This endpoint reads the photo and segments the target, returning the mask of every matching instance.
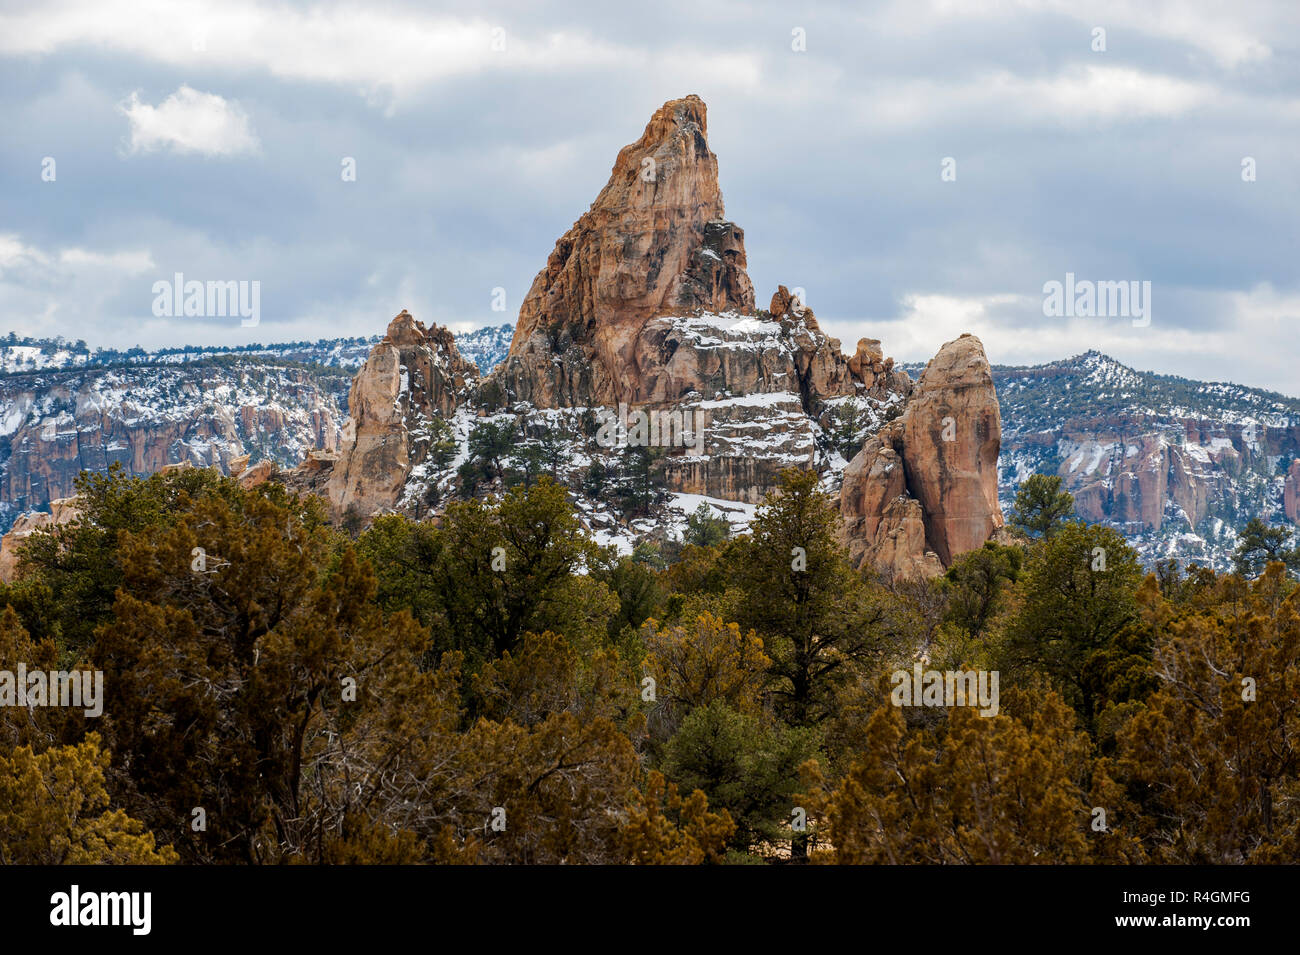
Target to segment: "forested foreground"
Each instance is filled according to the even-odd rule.
[[[0,670],[102,670],[103,715],[57,706],[0,706],[0,854],[3,862],[427,863],[1232,863],[1299,861],[1300,601],[1286,567],[1299,561],[1262,527],[1245,540],[1238,575],[1166,566],[1147,576],[1117,532],[1071,521],[1071,502],[1050,479],[1031,478],[1017,502],[1018,544],[986,544],[934,582],[884,582],[853,570],[836,538],[836,508],[809,473],[791,471],[742,538],[701,512],[685,539],[620,557],[585,536],[563,488],[545,481],[512,489],[500,501],[453,503],[437,525],[387,515],[354,538],[331,525],[316,499],[299,500],[273,484],[247,491],[213,472],[189,469],[145,479],[82,475],[82,519],[29,538],[17,582],[0,590]],[[997,715],[969,705],[895,705],[891,673],[921,669],[999,674]]]

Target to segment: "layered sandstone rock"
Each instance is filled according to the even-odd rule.
[[[78,516],[80,512],[78,497],[51,500],[49,512],[31,512],[20,515],[7,533],[0,540],[0,581],[11,582],[14,578],[17,568],[19,547],[31,534],[40,529],[70,522]]]
[[[337,516],[352,510],[367,516],[395,506],[412,469],[423,461],[432,441],[432,418],[449,416],[467,396],[479,377],[475,366],[460,357],[450,330],[434,326],[427,328],[404,310],[389,324],[386,336],[373,350],[354,380],[349,397],[350,416],[339,457],[331,463],[326,490],[332,507]]]
[[[1227,434],[1209,435],[1190,433],[1185,436],[1160,432],[1143,433],[1101,425],[1089,432],[1073,428],[1065,432],[1063,444],[1067,451],[1058,472],[1074,497],[1076,514],[1087,522],[1113,522],[1158,531],[1164,522],[1168,503],[1181,510],[1193,528],[1208,516],[1212,504],[1228,493],[1231,477],[1241,469],[1242,457]]]
[[[1285,477],[1284,486],[1284,510],[1288,519],[1295,523],[1300,523],[1300,458],[1293,461]]]
[[[885,426],[868,442],[846,469],[840,497],[844,537],[856,564],[869,563],[886,575],[910,577],[937,574],[957,556],[981,546],[1004,522],[997,499],[997,462],[1001,432],[999,408],[990,369],[981,344],[975,336],[965,335],[945,345],[926,367],[901,417]]]
[[[874,434],[911,398],[908,415],[887,427],[889,437],[871,441],[845,483],[854,552],[907,575],[932,574],[955,554],[979,545],[1001,521],[995,498],[999,421],[987,363],[977,340],[964,338],[945,346],[917,391],[875,339],[863,338],[850,358],[822,331],[812,310],[782,285],[765,311],[755,309],[741,230],[725,219],[715,157],[709,149],[704,103],[691,96],[667,103],[654,114],[640,139],[620,152],[609,181],[592,206],[559,241],[522,305],[508,358],[480,383],[445,331],[425,328],[403,311],[357,375],[349,399],[351,418],[337,459],[303,465],[277,477],[299,492],[324,487],[336,517],[395,509],[416,513],[455,486],[448,466],[423,465],[435,417],[454,420],[463,451],[474,410],[505,409],[528,435],[555,427],[553,416],[645,412],[689,418],[693,447],[670,446],[662,470],[667,490],[754,504],[775,488],[784,467],[835,468],[844,435]],[[570,424],[576,460],[619,468],[620,447],[586,446]],[[926,424],[931,415],[953,415],[957,421],[953,448]],[[884,490],[874,485],[893,454],[898,474]],[[557,465],[557,476],[578,484],[583,476]]]
[[[1001,437],[1000,410],[990,368],[980,339],[968,334],[945,344],[926,367],[902,417],[904,456],[909,489],[922,505],[926,519],[927,539],[946,566],[957,555],[978,548],[1003,521],[997,498],[997,463]]]
[[[496,376],[509,397],[543,407],[654,405],[677,401],[694,392],[707,397],[719,392],[792,391],[802,395],[808,413],[818,414],[821,400],[879,386],[879,394],[899,383],[889,376],[893,363],[861,364],[852,372],[836,340],[822,333],[811,311],[782,285],[773,297],[769,316],[757,320],[753,288],[747,275],[743,230],[725,220],[716,156],[708,148],[706,106],[697,96],[667,102],[654,114],[640,139],[620,152],[609,181],[590,208],[560,240],[523,302],[507,362]],[[749,325],[750,347],[735,347],[735,336],[713,334],[718,324]]]
[[[184,364],[164,369],[127,367],[57,371],[0,378],[0,403],[6,410],[0,429],[0,498],[18,512],[45,508],[51,501],[75,495],[75,480],[82,471],[104,472],[117,462],[129,476],[146,476],[176,462],[215,467],[228,473],[249,451],[291,465],[309,448],[337,449],[343,425],[335,397],[318,376],[300,367],[267,367],[238,362]]]
[[[640,139],[620,151],[608,182],[591,207],[560,240],[524,300],[501,380],[513,397],[544,407],[648,402],[664,398],[652,363],[657,353],[637,350],[646,321],[656,316],[700,311],[754,313],[754,292],[745,269],[744,232],[725,218],[716,157],[708,148],[706,105],[694,95],[668,102],[653,115]]]

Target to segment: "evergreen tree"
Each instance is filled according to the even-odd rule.
[[[781,474],[780,489],[761,504],[752,525],[752,535],[728,553],[729,572],[743,596],[738,607],[741,628],[755,628],[772,660],[773,692],[777,695],[782,715],[795,726],[818,722],[827,715],[835,686],[850,676],[848,663],[878,655],[883,649],[878,628],[880,616],[862,577],[852,570],[837,534],[839,504],[819,489],[816,473],[789,468]]]
[[[1269,563],[1276,561],[1282,563],[1290,570],[1300,569],[1300,548],[1294,548],[1290,546],[1293,535],[1292,529],[1283,526],[1270,527],[1257,517],[1251,519],[1240,532],[1238,545],[1233,555],[1234,568],[1238,574],[1248,578],[1258,577]]]
[[[1062,479],[1057,475],[1033,474],[1018,487],[1010,523],[1031,537],[1051,537],[1074,513],[1073,497],[1064,489]]]

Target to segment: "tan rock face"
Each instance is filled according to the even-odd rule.
[[[412,468],[422,462],[430,446],[429,424],[433,416],[449,416],[478,379],[476,366],[460,357],[451,332],[436,325],[427,329],[405,310],[393,319],[384,338],[374,349],[355,378],[349,396],[350,419],[344,437],[342,450],[330,470],[326,493],[336,514],[341,514],[352,508],[367,516],[395,506]]]
[[[1300,523],[1300,458],[1293,461],[1285,478],[1284,489],[1284,510],[1288,519],[1295,523]]]
[[[997,499],[997,463],[1001,437],[1000,411],[990,367],[978,337],[964,335],[944,345],[925,369],[904,413],[904,456],[910,490],[924,508],[928,540],[946,566],[956,556],[979,547],[1004,522]]]
[[[259,457],[293,461],[308,447],[336,448],[343,428],[334,400],[306,369],[228,367],[195,364],[175,366],[161,373],[154,369],[117,367],[50,372],[31,376],[11,376],[0,382],[0,402],[19,414],[9,423],[8,452],[0,478],[0,498],[21,510],[34,510],[76,493],[75,480],[83,470],[101,472],[119,462],[129,476],[149,475],[175,462],[215,467],[229,473],[246,466],[250,450]]]
[[[886,574],[907,576],[938,572],[958,555],[980,547],[1004,522],[997,499],[997,464],[1001,432],[1000,413],[989,364],[977,337],[966,335],[946,344],[927,366],[901,417],[882,428],[847,467],[840,497],[845,539],[856,564],[869,562]],[[870,343],[857,354],[871,353]]]
[[[1164,524],[1166,504],[1171,503],[1183,511],[1193,528],[1206,518],[1214,502],[1230,493],[1230,476],[1240,471],[1243,456],[1224,430],[1203,431],[1189,424],[1183,444],[1176,435],[1153,431],[1142,433],[1143,422],[1123,420],[1114,423],[1099,420],[1089,431],[1073,428],[1062,433],[1067,452],[1058,472],[1075,499],[1076,514],[1087,522],[1115,521],[1157,530]]]
[[[0,580],[7,583],[13,581],[17,568],[19,547],[32,533],[41,528],[70,522],[80,514],[78,497],[51,500],[49,512],[31,512],[20,515],[11,528],[0,540]]]
[[[754,294],[746,269],[743,231],[725,219],[716,156],[708,149],[706,106],[697,96],[667,102],[654,114],[640,139],[620,151],[609,181],[590,208],[560,240],[524,300],[501,380],[513,397],[544,407],[647,402],[654,399],[655,369],[641,366],[655,353],[639,353],[636,346],[646,323],[651,317],[699,311],[754,313]]]
[[[276,480],[298,495],[314,494],[328,499],[329,493],[329,482],[339,457],[337,453],[317,449],[309,451],[305,459],[295,468],[278,471],[274,476]]]

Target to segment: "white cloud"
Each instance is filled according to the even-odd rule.
[[[25,245],[16,234],[0,234],[0,276],[20,270],[46,266],[48,258],[36,248]]]
[[[109,252],[98,252],[75,247],[71,247],[61,251],[59,255],[60,264],[74,270],[80,270],[100,268],[127,275],[138,275],[156,268],[152,255],[146,250],[133,250]]]
[[[212,156],[231,156],[259,151],[259,143],[251,128],[248,117],[237,103],[227,101],[219,95],[197,91],[183,84],[179,89],[155,107],[140,101],[137,93],[132,93],[128,102],[120,108],[130,122],[129,152],[134,154],[154,151],[169,147],[179,153],[195,153]]]
[[[10,281],[36,279],[43,283],[103,276],[136,276],[156,268],[152,253],[146,249],[92,250],[77,246],[71,246],[51,251],[26,244],[18,234],[4,232],[0,237],[0,280]]]
[[[1295,25],[1295,7],[1265,0],[1237,0],[1229,5],[1216,0],[1093,0],[1085,5],[1077,0],[928,0],[897,0],[882,19],[896,29],[920,32],[956,19],[985,21],[1031,14],[1050,14],[1071,18],[1080,25],[1080,43],[1090,50],[1091,30],[1096,26],[1107,30],[1108,50],[1131,49],[1142,36],[1154,36],[1180,43],[1209,56],[1221,69],[1233,70],[1269,59],[1273,53],[1266,37],[1284,35]]]
[[[892,131],[923,128],[965,121],[978,116],[995,116],[1003,128],[1017,123],[1040,129],[1045,125],[1069,128],[1083,123],[1136,121],[1179,117],[1204,107],[1259,107],[1274,111],[1280,106],[1295,107],[1295,100],[1278,101],[1272,98],[1244,103],[1212,85],[1120,66],[1074,64],[1046,77],[1023,76],[1001,71],[943,81],[908,79],[881,83],[857,99],[856,116],[865,127]]]
[[[302,9],[247,0],[97,0],[93,4],[56,0],[37,8],[0,12],[0,55],[47,55],[67,47],[94,46],[187,69],[263,70],[282,78],[353,86],[378,100],[384,92],[395,96],[439,80],[494,70],[570,71],[593,66],[609,69],[645,69],[659,64],[644,51],[623,48],[580,33],[516,31],[510,24],[398,8],[364,7],[346,3],[325,3]],[[734,56],[703,71],[725,80],[737,70]],[[750,63],[738,73],[740,81],[753,81],[758,69]]]
[[[75,246],[54,249],[42,248],[26,243],[17,233],[0,234],[0,314],[7,315],[7,327],[23,334],[46,335],[63,334],[71,338],[90,338],[89,332],[105,327],[105,305],[123,289],[137,288],[143,311],[147,311],[150,284],[139,276],[156,268],[151,251],[136,249],[91,249]]]

